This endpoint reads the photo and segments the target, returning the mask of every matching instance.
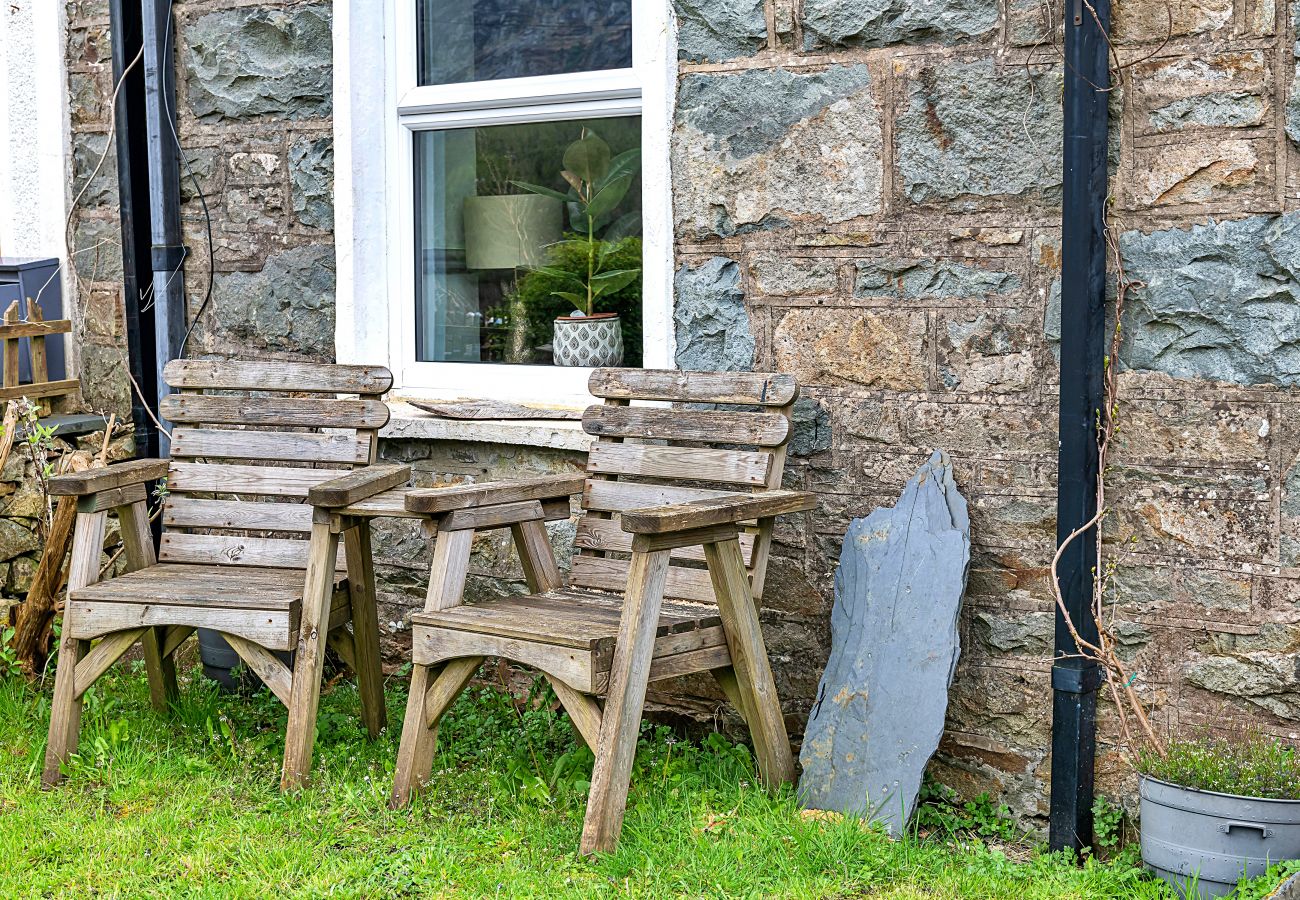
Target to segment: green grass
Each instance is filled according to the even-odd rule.
[[[540,704],[520,714],[505,694],[473,691],[457,703],[444,724],[431,790],[409,810],[391,812],[386,805],[396,752],[396,734],[368,743],[356,723],[357,694],[345,681],[323,699],[313,788],[285,797],[277,790],[284,712],[269,696],[222,698],[201,683],[186,684],[182,704],[170,719],[152,714],[139,670],[123,669],[101,681],[88,696],[80,755],[60,789],[41,792],[39,776],[49,709],[49,685],[38,691],[15,679],[0,678],[0,897],[271,897],[845,897],[940,900],[1167,897],[1133,866],[1133,856],[1081,865],[1025,847],[1011,847],[1011,856],[956,828],[942,839],[913,836],[897,841],[851,822],[802,818],[790,794],[772,798],[754,786],[748,750],[716,737],[700,745],[673,741],[666,731],[647,729],[640,752],[622,843],[616,853],[587,862],[576,855],[591,756],[574,745],[566,720]],[[404,697],[398,682],[390,685],[390,721],[399,722]]]

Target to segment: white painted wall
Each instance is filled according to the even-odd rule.
[[[63,3],[52,0],[3,0],[0,4],[0,256],[67,258],[64,231],[67,204],[68,128],[64,52],[66,35]]]

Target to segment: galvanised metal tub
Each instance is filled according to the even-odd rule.
[[[1228,895],[1243,876],[1262,875],[1271,863],[1300,858],[1300,800],[1259,799],[1182,787],[1145,776],[1141,780],[1140,828],[1142,859],[1148,868],[1188,898],[1210,898]]]

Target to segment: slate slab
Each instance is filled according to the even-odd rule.
[[[804,739],[799,795],[804,806],[853,814],[885,823],[893,835],[904,829],[918,796],[923,770],[938,746],[944,726],[948,692],[959,655],[958,617],[970,558],[970,530],[967,504],[956,488],[948,455],[939,450],[917,470],[894,507],[877,509],[866,518],[853,520],[846,535],[835,581],[831,652]]]

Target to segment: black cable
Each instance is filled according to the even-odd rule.
[[[184,358],[187,344],[192,333],[211,300],[214,287],[215,261],[212,224],[205,194],[202,189],[188,157],[181,145],[175,123],[176,109],[169,110],[167,92],[162,97],[165,116],[180,158],[199,198],[204,214],[209,265],[206,290],[204,298],[186,330],[178,351],[179,357]],[[174,66],[173,49],[174,0],[169,0],[164,40],[164,66]]]

